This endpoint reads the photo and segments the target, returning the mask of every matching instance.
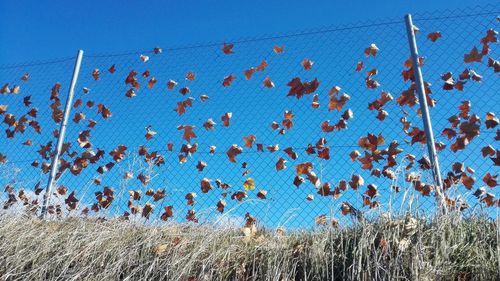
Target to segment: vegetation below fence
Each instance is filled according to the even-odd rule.
[[[58,221],[44,221],[34,217],[5,215],[0,216],[0,280],[221,280],[498,280],[499,264],[499,222],[483,217],[463,218],[457,213],[430,219],[417,219],[413,217],[395,218],[381,217],[377,222],[364,222],[342,227],[328,226],[312,231],[289,232],[283,229],[271,230],[248,228],[221,228],[205,225],[191,226],[174,224],[159,226],[146,225],[118,220],[108,221],[74,218]]]

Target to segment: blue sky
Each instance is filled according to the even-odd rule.
[[[343,24],[359,21],[388,18],[401,18],[404,14],[471,6],[498,2],[489,0],[461,1],[438,0],[402,1],[369,1],[365,0],[339,1],[326,0],[304,1],[291,0],[285,1],[239,1],[217,0],[191,1],[132,1],[128,0],[74,1],[55,0],[51,1],[39,1],[35,0],[21,1],[0,1],[0,17],[2,21],[0,28],[0,64],[8,64],[73,56],[78,48],[90,53],[113,53],[134,50],[149,50],[151,46],[175,46],[210,41],[221,42],[247,36],[257,36],[268,33],[302,30],[324,26]]]
[[[381,195],[378,200],[386,207],[391,202],[400,202],[407,194],[391,192],[391,181],[360,170],[360,163],[349,160],[349,152],[358,148],[357,141],[368,133],[383,134],[387,143],[397,139],[405,151],[420,158],[426,151],[425,146],[406,144],[399,120],[404,109],[413,125],[422,127],[414,108],[398,106],[393,100],[385,109],[390,113],[384,123],[376,119],[376,112],[367,110],[367,103],[379,98],[381,90],[391,92],[395,99],[409,86],[401,77],[404,62],[409,55],[403,17],[406,12],[416,13],[442,11],[432,16],[449,16],[448,10],[495,1],[463,1],[451,5],[444,1],[422,1],[418,3],[351,1],[347,3],[319,1],[309,8],[297,1],[278,3],[236,3],[226,1],[172,4],[150,2],[146,4],[101,1],[97,4],[85,3],[70,6],[59,0],[42,4],[34,1],[27,4],[1,2],[0,15],[6,24],[0,26],[1,40],[10,44],[0,44],[0,65],[74,56],[78,48],[85,49],[85,54],[74,98],[106,104],[114,115],[106,121],[92,108],[73,109],[72,113],[81,112],[99,122],[90,135],[94,147],[110,151],[122,143],[129,147],[129,158],[104,175],[97,175],[95,165],[76,177],[66,172],[58,182],[77,192],[82,204],[92,204],[95,200],[94,192],[108,185],[126,193],[117,197],[117,210],[126,210],[127,190],[166,188],[167,200],[156,203],[155,218],[162,210],[162,205],[175,205],[175,215],[182,221],[188,209],[184,197],[187,192],[196,191],[199,197],[194,209],[200,212],[212,210],[224,191],[216,188],[208,194],[202,194],[199,185],[201,178],[219,179],[232,185],[234,191],[241,190],[244,179],[242,163],[247,162],[257,188],[249,193],[249,201],[242,206],[227,197],[228,209],[235,208],[234,215],[240,219],[248,210],[266,225],[311,226],[316,216],[326,213],[340,219],[339,206],[344,200],[362,208],[361,197],[367,185],[357,191],[347,190],[341,198],[321,197],[309,182],[298,188],[292,185],[296,164],[311,160],[322,182],[330,182],[333,188],[340,180],[349,180],[352,174],[360,173],[367,183],[378,184]],[[453,143],[438,133],[448,125],[447,118],[455,113],[462,100],[472,100],[473,111],[482,117],[498,103],[498,78],[485,63],[470,66],[485,77],[481,83],[469,81],[464,92],[448,92],[441,89],[441,74],[447,72],[460,73],[464,70],[463,54],[477,44],[488,28],[498,28],[497,16],[489,14],[464,18],[415,20],[421,31],[417,38],[421,54],[425,56],[424,78],[433,84],[433,94],[439,106],[431,110],[437,140],[449,145]],[[17,177],[0,173],[0,184],[13,183],[18,187],[31,188],[37,181],[46,182],[46,175],[29,166],[33,159],[41,160],[35,150],[53,138],[51,133],[57,126],[50,118],[48,95],[55,82],[62,82],[61,96],[64,101],[73,64],[73,58],[62,62],[24,67],[0,68],[0,82],[22,85],[21,95],[0,95],[0,104],[9,104],[9,111],[19,116],[27,110],[21,101],[25,95],[32,95],[33,106],[40,108],[39,121],[43,126],[43,134],[37,135],[29,127],[25,134],[5,142],[3,131],[0,137],[0,153],[6,153],[12,165],[19,170]],[[441,152],[442,172],[447,173],[454,161],[463,161],[477,171],[477,188],[486,172],[499,173],[488,158],[480,157],[480,149],[491,142],[495,131],[483,130],[480,138],[469,145],[466,152],[453,153],[448,150]],[[125,171],[134,170],[136,176],[144,166],[142,160],[134,161],[138,146],[143,144],[165,156],[167,164],[159,168],[148,186],[142,186],[136,178],[126,182],[121,179]],[[384,22],[388,24],[300,35],[235,44],[233,55],[222,55],[222,43],[243,37],[254,37],[361,22]],[[283,151],[262,153],[248,148],[237,158],[238,164],[229,163],[225,151],[233,143],[243,146],[242,136],[257,134],[257,143],[279,144],[281,150],[292,145],[299,154],[299,159],[293,162]],[[317,91],[322,106],[316,110],[311,109],[311,95],[299,100],[286,96],[289,89],[286,85],[295,76],[307,81],[318,78],[321,83]],[[178,149],[184,142],[176,128],[180,124],[195,124],[200,148],[183,166],[177,162]],[[131,51],[151,51],[152,47],[182,46],[201,42],[218,44],[191,49],[167,50],[144,63],[137,54],[114,56],[91,56],[104,53],[113,54]],[[327,111],[328,91],[336,84],[352,97],[342,111]],[[318,127],[325,119],[335,123],[346,108],[354,110],[354,118],[348,122],[348,130],[325,134]],[[304,148],[325,136],[331,149],[331,160],[323,160],[305,153]],[[137,71],[142,86],[133,100],[123,96],[129,87],[122,82],[131,70]],[[268,126],[273,121],[281,122],[285,110],[294,112],[294,127],[282,136]],[[243,78],[243,70],[260,63],[264,58],[270,63],[265,72],[256,73],[250,82]],[[376,77],[382,86],[375,91],[365,87],[365,72],[376,67],[380,72]],[[86,121],[79,124],[70,121],[66,140],[74,142],[81,131],[86,130]],[[184,100],[191,95],[195,100],[185,115],[179,116],[173,110],[177,102]],[[376,57],[365,58],[363,49],[375,42],[381,50]],[[151,90],[146,87],[148,79],[140,76],[146,69],[159,80]],[[220,118],[226,112],[233,112],[231,128],[222,128]],[[434,44],[425,38],[425,34],[440,30],[444,37]],[[223,88],[220,80],[229,73],[237,76],[231,87]],[[214,132],[204,132],[202,123],[212,117],[217,124]],[[288,159],[287,169],[276,173],[275,164],[279,156]],[[434,201],[431,196],[415,204],[430,211]],[[143,139],[147,124],[158,134],[150,141]],[[263,88],[261,81],[268,75],[277,86],[272,89]],[[258,189],[268,190],[268,200],[255,202]],[[315,62],[311,71],[304,70],[300,63],[306,57]],[[174,91],[167,91],[165,84],[171,78],[180,83]],[[199,159],[209,163],[203,172],[196,171],[195,166]],[[196,81],[185,81],[185,73],[191,70],[197,74]],[[271,49],[276,45],[285,45],[285,53],[277,55]],[[365,69],[358,73],[353,68],[359,60],[365,61]],[[188,85],[192,93],[182,97],[177,89]],[[95,68],[101,69],[101,80],[95,81],[91,74]],[[412,189],[401,175],[395,184]],[[218,151],[214,156],[208,153],[208,145],[217,145]],[[20,146],[28,138],[33,139],[34,147]],[[92,185],[95,176],[102,178],[103,186]],[[19,81],[25,71],[31,74],[28,82]],[[174,152],[166,152],[166,143],[174,143]],[[198,97],[204,93],[211,97],[202,104]],[[498,47],[494,45],[490,54],[498,59]],[[309,193],[317,197],[312,203],[304,200]],[[116,63],[116,73],[110,74],[107,69]],[[81,91],[84,86],[92,89],[87,95]],[[97,164],[106,165],[108,157]],[[72,149],[82,153],[75,143]],[[383,161],[375,166],[382,169]]]

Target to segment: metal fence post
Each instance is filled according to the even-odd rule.
[[[52,160],[51,169],[49,176],[41,212],[41,218],[45,217],[50,203],[50,198],[52,190],[56,177],[59,164],[59,157],[63,146],[66,129],[71,109],[72,102],[74,94],[74,89],[76,85],[78,77],[83,56],[83,50],[79,50],[77,54],[76,60],[71,81],[65,106],[63,118],[60,125],[59,132],[56,149]]]
[[[428,152],[430,160],[433,177],[437,195],[438,202],[440,209],[444,206],[444,198],[442,190],[442,182],[440,168],[434,140],[433,130],[426,97],[424,83],[421,68],[418,61],[418,52],[411,14],[406,14],[405,19],[407,33],[411,55],[416,87],[423,121],[424,129],[426,136]]]

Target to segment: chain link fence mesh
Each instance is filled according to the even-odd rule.
[[[189,222],[244,225],[256,221],[264,227],[301,229],[324,225],[349,224],[357,220],[410,212],[430,214],[436,209],[435,189],[432,184],[422,122],[412,80],[408,43],[404,20],[374,22],[217,43],[122,54],[84,55],[75,94],[57,179],[51,198],[50,216],[82,216],[127,219],[150,223]],[[499,105],[498,50],[495,29],[499,29],[498,6],[459,11],[414,15],[423,74],[435,103],[430,109],[447,197],[448,206],[473,214],[480,209],[496,217],[499,202],[496,179],[498,172],[498,120],[491,115]],[[0,184],[5,187],[1,197],[6,212],[39,212],[58,130],[74,62],[74,57],[60,61],[0,67],[0,79],[5,85],[0,96],[0,105],[8,105],[2,110],[1,171]],[[464,57],[475,45],[479,51],[471,63],[464,62]],[[469,144],[453,152],[463,139]],[[489,51],[481,56],[486,39]],[[38,107],[36,116],[27,112]]]

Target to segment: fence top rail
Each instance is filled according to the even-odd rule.
[[[223,40],[235,44],[241,44],[273,40],[307,36],[368,28],[401,24],[404,24],[403,15],[399,18],[391,18],[372,20],[359,20],[344,24],[338,24],[334,26],[327,26],[283,33],[271,33],[250,37],[243,37],[233,40]],[[415,13],[412,14],[413,19],[417,22],[442,20],[483,16],[500,15],[500,5],[489,4],[463,8],[451,9],[432,11],[433,12]],[[0,70],[42,65],[55,64],[74,60],[75,56],[62,58],[45,60],[46,61],[37,61],[15,64],[0,65]],[[87,52],[86,58],[102,58],[119,57],[144,54],[145,56],[154,52],[151,48],[147,50],[132,50],[121,52],[96,53],[94,54]],[[188,44],[161,48],[166,51],[171,52],[186,50],[209,48],[220,46],[224,43],[220,41],[210,41],[208,42]],[[464,9],[469,12],[463,13]]]
[[[42,60],[38,61],[34,61],[16,64],[12,64],[0,65],[0,70],[6,70],[11,69],[28,67],[39,66],[56,64],[71,61],[75,61],[73,60],[77,57],[73,56],[69,56],[71,57],[67,57],[55,59]]]

